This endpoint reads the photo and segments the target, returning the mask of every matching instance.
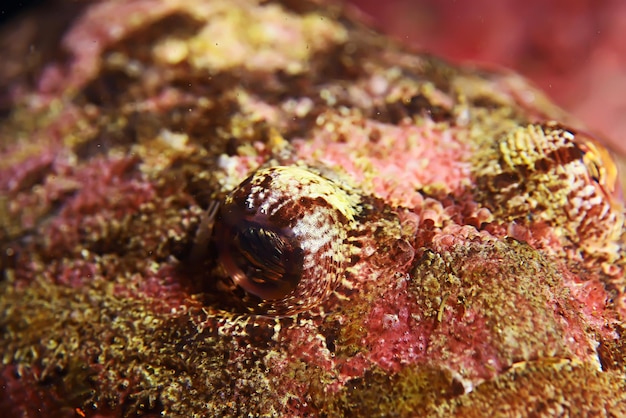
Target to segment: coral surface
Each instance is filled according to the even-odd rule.
[[[626,416],[626,312],[623,207],[616,168],[608,152],[579,124],[515,74],[453,66],[435,57],[417,54],[366,27],[342,8],[314,1],[208,0],[136,0],[64,3],[56,20],[45,7],[5,27],[0,102],[0,360],[0,409],[9,416],[37,417],[192,416]]]

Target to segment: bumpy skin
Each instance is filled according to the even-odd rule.
[[[32,29],[49,22],[46,13],[29,17],[10,31],[23,37],[4,55],[3,106],[12,106],[1,124],[0,203],[2,274],[0,301],[0,408],[9,416],[539,416],[626,416],[626,368],[623,221],[614,164],[604,150],[518,76],[453,67],[429,56],[415,54],[368,30],[337,8],[304,1],[139,0],[127,2],[80,3],[81,10],[67,10],[68,25],[58,32],[59,55],[52,50],[25,61]],[[215,201],[226,205],[249,175],[281,172],[280,188],[259,180],[258,190],[320,220],[320,209],[351,215],[326,229],[339,228],[341,263],[330,288],[296,310],[255,309],[274,304],[251,296],[230,281],[214,235],[225,215],[215,215]],[[320,184],[331,183],[314,205],[306,204],[307,187],[296,187],[304,173]],[[303,236],[309,250],[320,234]],[[256,231],[242,235],[248,237],[277,237]],[[322,281],[328,271],[315,267]]]

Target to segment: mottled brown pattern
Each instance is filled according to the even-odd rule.
[[[612,193],[616,186],[615,167],[613,162],[578,140],[577,135],[585,140],[585,136],[552,123],[542,125],[530,125],[516,129],[501,138],[488,149],[478,155],[481,161],[477,164],[476,175],[479,186],[477,200],[487,200],[486,205],[498,217],[525,223],[545,222],[557,228],[564,241],[564,247],[574,242],[591,255],[603,257],[612,263],[618,258],[616,242],[621,234],[623,223],[623,207],[615,202]]]

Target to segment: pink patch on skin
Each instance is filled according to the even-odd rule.
[[[371,356],[362,353],[358,353],[353,356],[346,359],[338,364],[342,380],[341,379],[340,383],[344,383],[350,379],[355,378],[362,377],[365,373],[368,370],[372,367],[372,363]]]
[[[127,177],[134,168],[137,161],[133,158],[121,158],[109,160],[94,159],[84,166],[77,168],[67,166],[67,172],[59,174],[80,182],[81,186],[63,207],[59,214],[46,229],[47,242],[52,252],[59,251],[73,250],[81,240],[81,231],[91,226],[97,230],[100,225],[136,212],[142,204],[153,200],[155,192],[151,183]]]
[[[167,2],[161,2],[153,0],[137,0],[130,2],[102,2],[86,9],[85,13],[72,27],[62,40],[62,44],[72,57],[71,64],[63,80],[59,83],[62,71],[55,66],[51,69],[44,70],[45,78],[40,82],[41,94],[53,94],[61,92],[68,88],[80,89],[86,83],[95,76],[98,70],[103,53],[109,46],[125,37],[140,25],[146,25],[163,17],[174,10],[174,5]],[[51,83],[49,79],[54,80],[56,87]]]
[[[34,178],[43,177],[43,173],[52,166],[62,164],[67,155],[62,148],[63,140],[71,131],[75,130],[80,119],[84,117],[83,110],[69,105],[64,108],[61,114],[57,116],[51,124],[45,126],[32,134],[28,142],[34,146],[32,155],[21,157],[24,152],[24,143],[19,140],[0,149],[0,161],[8,162],[8,166],[0,169],[0,191],[7,193],[15,193],[28,186]]]
[[[164,113],[176,106],[187,104],[195,103],[198,98],[193,98],[190,94],[186,94],[182,91],[178,89],[164,86],[162,90],[153,96],[141,102],[134,103],[134,108],[138,111],[160,113]]]
[[[471,378],[481,380],[493,377],[497,371],[501,371],[503,362],[497,355],[497,350],[488,342],[491,340],[487,326],[482,318],[477,313],[445,311],[441,324],[433,317],[426,318],[409,295],[408,291],[404,285],[397,293],[388,294],[373,307],[367,319],[368,335],[364,344],[370,348],[368,358],[382,368],[391,372],[398,372],[407,365],[434,362],[438,365],[453,370],[465,370]],[[438,346],[434,349],[430,347],[431,339],[436,335],[446,335],[447,347]]]
[[[592,326],[603,338],[612,339],[618,338],[614,330],[608,325],[614,322],[618,322],[617,315],[610,308],[611,297],[606,288],[600,281],[598,277],[594,275],[584,280],[561,265],[560,272],[564,278],[564,285],[568,288],[573,299],[579,304],[577,308],[582,314],[586,322]]]
[[[0,191],[7,193],[14,193],[21,189],[25,188],[25,184],[30,183],[33,179],[42,175],[52,164],[58,151],[49,149],[39,154],[33,156],[16,165],[0,170]]]
[[[394,373],[398,372],[408,365],[431,363],[454,370],[465,370],[470,378],[478,380],[488,379],[503,369],[503,360],[499,358],[497,350],[490,342],[492,338],[483,317],[474,312],[445,310],[441,323],[431,316],[426,319],[405,285],[409,282],[405,281],[402,285],[378,300],[372,308],[366,321],[368,333],[363,344],[370,349],[366,358],[385,370]],[[429,345],[435,336],[446,339],[447,343],[445,347],[437,345],[434,349]]]
[[[239,100],[242,112],[248,115],[255,121],[261,120],[271,126],[278,126],[283,122],[281,119],[282,115],[279,109],[272,105],[255,96],[250,96],[243,100]]]
[[[598,343],[590,335],[588,329],[589,323],[579,312],[574,310],[571,305],[576,304],[573,300],[565,306],[562,301],[554,300],[548,307],[554,309],[554,316],[558,319],[560,324],[563,328],[563,334],[562,341],[578,358],[583,359],[591,364],[598,363],[598,358],[596,350]]]
[[[317,328],[313,323],[309,324],[301,323],[301,326],[297,328],[290,328],[281,332],[281,341],[288,347],[287,351],[293,355],[295,360],[301,360],[310,365],[314,365],[326,371],[330,371],[333,367],[333,361],[331,358],[331,354],[326,347],[325,342],[318,332]]]
[[[512,362],[539,357],[544,347],[535,345],[520,348],[519,352],[505,348],[511,343],[501,340],[492,318],[486,318],[481,312],[461,304],[445,301],[457,301],[456,293],[445,295],[440,320],[435,317],[431,308],[427,317],[419,301],[408,288],[408,279],[393,283],[376,283],[382,288],[389,289],[384,295],[375,299],[363,327],[369,330],[362,344],[368,348],[367,360],[390,372],[397,372],[407,365],[428,362],[452,370],[463,371],[463,377],[476,382],[491,378],[511,366]],[[553,348],[546,348],[557,350],[563,355],[571,354],[586,361],[597,362],[595,351],[596,342],[590,339],[586,332],[588,324],[601,329],[604,312],[594,312],[595,316],[589,320],[573,312],[578,312],[568,305],[577,301],[559,296],[546,309],[553,311],[554,319],[562,326],[557,335],[546,334],[543,338]],[[496,239],[486,231],[478,231],[472,226],[449,223],[441,229],[436,228],[428,247],[439,253],[445,253],[458,246],[463,246],[470,242],[490,242]],[[520,293],[515,302],[519,310],[531,312],[536,307]],[[598,298],[597,303],[604,303],[606,295],[601,294],[600,287],[589,286],[589,296]],[[494,283],[484,283],[487,287],[498,286]],[[557,341],[565,341],[564,346]]]
[[[398,372],[405,366],[426,360],[426,353],[428,342],[433,326],[433,321],[429,319],[423,321],[424,313],[417,305],[415,299],[408,288],[409,280],[406,274],[396,275],[383,275],[377,278],[376,286],[381,288],[388,289],[382,296],[374,298],[371,308],[364,321],[363,327],[369,331],[362,339],[362,345],[368,348],[362,361],[346,364],[343,368],[354,369],[352,373],[361,372],[370,367],[368,363],[373,363],[388,371]]]
[[[53,283],[78,289],[84,286],[89,282],[92,281],[99,272],[99,268],[96,264],[82,260],[77,260],[70,265],[68,265],[63,263],[59,266],[57,271],[46,271],[46,275],[50,274],[49,281]],[[49,273],[55,272],[53,275]]]
[[[228,182],[225,186],[228,191],[235,187],[251,174],[251,173],[259,168],[270,156],[270,151],[263,146],[255,146],[256,150],[259,154],[252,156],[239,156],[233,157],[223,154],[219,157],[218,162],[220,169],[222,169],[228,180]]]
[[[123,299],[150,299],[154,301],[149,305],[154,312],[162,314],[171,314],[173,310],[180,308],[189,297],[188,289],[181,285],[181,281],[178,273],[174,265],[165,265],[156,272],[150,271],[149,267],[142,272],[133,275],[127,283],[122,284],[116,283],[113,290],[113,295],[118,298]]]
[[[417,190],[428,185],[441,187],[448,192],[454,191],[471,182],[470,165],[464,161],[470,154],[469,146],[456,140],[454,129],[439,130],[435,124],[394,126],[372,121],[346,117],[336,121],[337,125],[334,132],[319,130],[312,140],[306,142],[298,140],[293,141],[297,157],[312,164],[318,161],[325,165],[347,173],[355,183],[360,184],[366,194],[372,194],[395,205],[411,207],[421,200]],[[379,138],[375,141],[370,139],[371,132],[377,132]],[[350,140],[339,141],[335,136],[344,136]]]
[[[494,237],[489,233],[485,231],[478,231],[472,226],[466,225],[462,226],[455,224],[449,224],[433,237],[431,248],[440,254],[450,250],[455,246],[464,244],[470,241],[481,242],[493,241]]]
[[[466,310],[462,308],[445,309],[442,321],[437,323],[433,335],[445,336],[446,341],[445,345],[438,344],[435,349],[429,348],[427,356],[433,359],[439,359],[440,363],[452,370],[461,371],[464,377],[477,382],[492,378],[510,366],[510,360],[502,357],[502,353],[493,344],[494,335],[484,317],[474,310]],[[455,298],[451,294],[450,299]]]
[[[72,173],[74,177],[81,180],[83,186],[80,191],[62,210],[61,216],[78,215],[89,215],[99,213],[105,208],[119,216],[135,212],[142,204],[151,200],[154,196],[154,191],[150,183],[134,179],[124,179],[132,171],[137,161],[134,157],[125,157],[123,158],[106,160],[96,159],[91,161],[85,166]]]
[[[406,232],[408,236],[414,236],[417,232],[419,227],[420,219],[419,215],[409,210],[399,210],[398,213],[398,217],[403,228]]]
[[[44,67],[37,83],[37,88],[38,92],[45,96],[49,95],[53,95],[57,93],[60,86],[65,83],[65,75],[63,71],[63,67],[59,64],[53,63],[54,64],[49,64],[45,67]]]
[[[599,318],[601,313],[607,315],[605,311],[610,298],[602,284],[596,280],[591,280],[589,281],[574,283],[576,287],[570,287],[573,296],[579,301],[583,302],[582,311],[589,316],[595,316]]]
[[[31,373],[25,373],[16,365],[10,364],[3,367],[0,371],[0,381],[2,385],[2,392],[3,406],[9,409],[3,409],[3,415],[9,417],[31,417],[42,416],[42,410],[55,411],[59,409],[60,402],[56,393],[52,391],[39,389],[40,384],[34,376],[42,371],[37,367],[31,368]]]

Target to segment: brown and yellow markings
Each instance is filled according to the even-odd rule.
[[[610,261],[616,259],[623,222],[624,207],[619,192],[618,177],[616,165],[608,151],[591,137],[551,122],[540,124],[530,124],[513,128],[485,143],[475,154],[474,174],[478,186],[475,192],[476,199],[490,209],[497,218],[530,226],[541,223],[550,225],[566,247],[573,244],[586,253],[600,256]]]
[[[337,183],[323,177],[308,169],[296,166],[278,166],[257,170],[230,193],[218,210],[214,235],[219,254],[219,262],[235,284],[250,294],[263,300],[264,311],[282,314],[298,312],[314,305],[335,289],[350,258],[352,246],[347,242],[358,214],[358,197],[345,190]]]

